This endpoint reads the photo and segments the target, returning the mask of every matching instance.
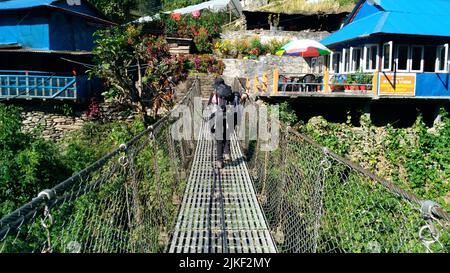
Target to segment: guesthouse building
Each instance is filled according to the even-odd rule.
[[[99,87],[98,81],[89,80],[86,74],[86,64],[92,63],[92,56],[91,51],[94,45],[93,33],[98,29],[114,25],[93,6],[84,0],[11,0],[0,2],[0,99],[40,99],[48,100],[52,99],[82,101]]]
[[[450,64],[449,55],[450,33],[450,1],[442,0],[361,0],[356,6],[340,30],[335,32],[320,42],[333,51],[332,55],[328,57],[327,68],[330,74],[330,88],[333,92],[333,85],[340,84],[338,79],[346,79],[349,75],[360,74],[370,75],[371,80],[370,91],[372,98],[391,98],[450,99]]]

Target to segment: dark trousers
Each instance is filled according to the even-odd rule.
[[[231,154],[231,141],[229,140],[217,140],[217,161],[219,161],[223,162],[224,158],[224,154]]]
[[[223,162],[224,158],[224,154],[231,154],[231,134],[233,129],[234,131],[234,127],[230,126],[227,126],[227,122],[225,118],[223,121],[223,127],[218,130],[217,131],[218,127],[216,127],[216,134],[217,154],[217,161],[219,161]],[[222,136],[220,139],[218,136],[218,134]]]

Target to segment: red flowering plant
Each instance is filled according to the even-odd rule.
[[[203,55],[194,55],[190,57],[190,58],[186,60],[187,66],[191,73],[211,74],[218,75],[224,74],[223,73],[225,66],[222,60],[217,59],[217,58],[212,55],[205,54]]]
[[[222,30],[222,26],[226,23],[229,18],[226,13],[215,13],[208,11],[201,12],[194,12],[191,14],[183,14],[179,19],[174,17],[174,15],[168,16],[167,15],[162,17],[165,35],[170,36],[177,36],[183,38],[192,38],[197,48],[200,53],[211,53],[213,48],[212,42],[214,38],[219,38]]]
[[[170,54],[168,45],[165,39],[161,37],[149,36],[142,34],[141,28],[133,26],[128,26],[127,28],[117,27],[99,31],[95,34],[96,38],[94,51],[93,49],[95,65],[90,71],[91,75],[104,79],[110,89],[102,94],[107,98],[121,104],[129,105],[142,116],[144,122],[151,122],[148,115],[148,109],[153,109],[153,117],[158,113],[158,109],[170,105],[170,103],[166,103],[167,98],[171,98],[170,89],[172,82],[182,80],[186,78],[187,74],[183,60]]]

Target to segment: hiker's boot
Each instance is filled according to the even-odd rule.
[[[221,161],[216,161],[216,167],[219,169],[223,169],[224,167],[224,163]]]
[[[230,162],[231,161],[231,157],[230,154],[224,154],[224,158],[225,162]]]

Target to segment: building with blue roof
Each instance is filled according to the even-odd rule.
[[[93,33],[101,28],[113,25],[102,13],[86,1],[82,0],[8,0],[0,2],[0,99],[62,99],[79,100],[85,97],[93,89],[92,82],[87,79],[85,67],[79,63],[91,63],[91,51],[94,45]]]
[[[450,26],[450,0],[361,0],[340,29],[320,42],[332,50],[333,54],[325,62],[332,78],[344,75],[361,72],[373,75],[373,94],[374,98],[385,97],[401,97],[441,99],[450,99],[449,60]]]

